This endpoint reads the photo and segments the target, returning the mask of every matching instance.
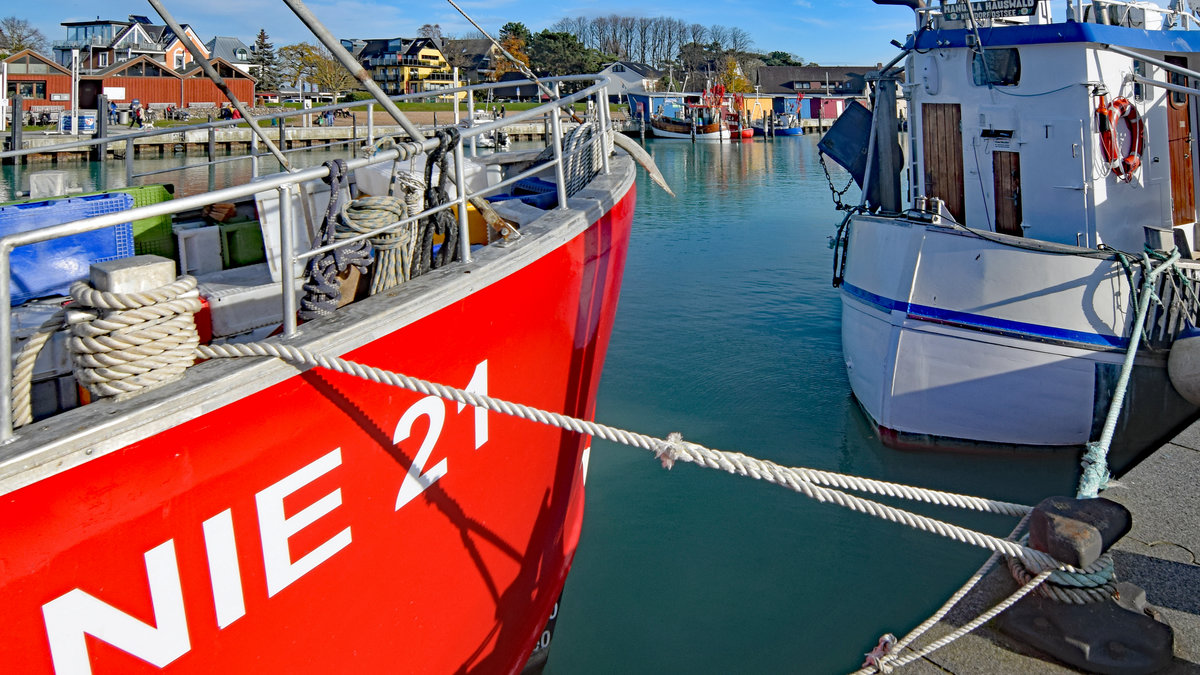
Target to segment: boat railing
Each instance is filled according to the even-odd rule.
[[[554,168],[558,209],[566,209],[568,196],[564,165],[578,153],[593,153],[595,143],[601,143],[601,173],[609,173],[608,157],[612,150],[611,125],[607,104],[610,80],[607,76],[579,75],[540,79],[557,94],[562,82],[593,82],[590,86],[527,110],[510,112],[507,117],[461,130],[461,138],[468,139],[543,116],[549,119],[551,159],[474,192],[467,188],[464,169],[465,155],[462,141],[454,147],[454,179],[458,188],[454,200],[333,245],[297,252],[293,227],[292,198],[305,182],[327,178],[330,169],[324,165],[263,176],[248,183],[180,197],[168,201],[51,226],[0,236],[0,335],[5,336],[0,341],[0,444],[14,439],[12,404],[13,367],[11,254],[19,247],[89,232],[124,223],[194,210],[220,202],[231,202],[273,190],[279,193],[279,216],[276,234],[280,243],[279,277],[284,337],[296,334],[296,291],[299,281],[294,273],[296,264],[338,247],[387,232],[439,212],[456,208],[460,232],[468,232],[467,205],[470,199],[495,193],[524,179]],[[601,131],[571,151],[564,151],[562,116],[572,105],[590,99],[596,103],[594,122]],[[369,157],[351,158],[344,163],[347,171],[392,162],[435,149],[441,141],[435,137],[418,141],[410,139],[388,149],[374,151]],[[460,254],[462,262],[471,262],[470,237],[460,236]],[[455,88],[447,92],[464,91],[470,93],[497,85],[491,84]],[[327,106],[306,111],[310,113],[338,107]],[[504,86],[516,86],[505,81]]]
[[[1153,306],[1147,314],[1143,327],[1145,344],[1154,349],[1167,349],[1178,335],[1188,326],[1198,325],[1200,316],[1200,262],[1192,261],[1180,261],[1170,273],[1160,274],[1156,280],[1154,291],[1161,304]]]
[[[1178,26],[1184,30],[1191,30],[1197,22],[1196,16],[1188,11],[1135,0],[1065,0],[1065,15],[1071,21],[1123,26],[1153,30]],[[965,14],[965,2],[954,1],[914,9],[918,29],[928,25],[939,27],[956,27],[958,23],[971,24],[966,17],[949,16],[948,8],[953,8],[956,14]],[[990,26],[1002,25],[1017,18],[1034,25],[1052,23],[1052,8],[1048,6],[1044,8],[1039,4],[1032,15],[1028,17],[985,16],[982,7],[975,7],[976,19]],[[953,22],[951,26],[943,26],[944,21]],[[1157,19],[1151,19],[1151,15],[1157,15]]]
[[[280,122],[277,133],[282,140],[286,137],[287,119],[317,115],[366,107],[365,137],[359,137],[355,131],[350,139],[335,139],[322,143],[290,148],[276,148],[283,155],[306,151],[344,147],[351,150],[361,143],[373,145],[377,139],[374,118],[376,103],[368,101],[353,101],[303,109],[288,109],[256,116],[251,122],[245,119],[216,120],[178,127],[155,128],[116,135],[67,141],[53,145],[0,151],[0,161],[53,152],[99,148],[115,143],[124,144],[125,186],[133,186],[138,178],[198,169],[240,161],[250,161],[252,177],[259,177],[259,160],[272,157],[273,153],[261,151],[258,135],[250,133],[250,151],[246,154],[217,158],[214,150],[217,130],[243,127],[264,122]],[[207,131],[208,154],[204,161],[140,172],[134,171],[134,143],[139,140],[167,138],[180,144],[187,143],[189,136]],[[459,95],[464,94],[468,120],[475,117],[476,93],[495,89],[525,86],[536,88],[532,80],[521,80],[451,87],[437,90],[437,97],[453,96],[456,104],[453,114],[457,124]],[[495,129],[549,116],[541,106],[530,111],[512,111],[494,123],[474,125],[462,135],[472,154],[477,154],[476,138]],[[595,80],[593,75],[576,75],[539,79],[544,83],[555,86],[559,83]],[[394,102],[422,101],[430,97],[429,91],[388,97]],[[597,109],[603,104],[607,119],[607,100],[597,100]]]

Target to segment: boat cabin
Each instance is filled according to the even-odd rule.
[[[1140,251],[1144,244],[1169,249],[1177,239],[1196,249],[1197,106],[1200,35],[1195,18],[1185,10],[1140,2],[1075,3],[1026,0],[992,11],[992,3],[940,3],[916,8],[918,29],[907,41],[912,53],[907,62],[903,91],[910,107],[909,197],[939,198],[955,221],[977,229],[1090,248],[1105,245],[1125,251]]]

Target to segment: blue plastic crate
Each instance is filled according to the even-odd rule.
[[[131,223],[123,223],[103,229],[16,248],[11,257],[12,304],[17,305],[34,298],[66,294],[72,281],[88,279],[90,264],[131,256],[135,253]],[[127,193],[113,193],[5,206],[0,207],[0,236],[37,229],[131,208],[135,199]]]
[[[550,209],[557,205],[557,184],[535,177],[519,180],[512,185],[512,193],[500,193],[486,197],[488,201],[497,202],[515,199],[544,210]]]

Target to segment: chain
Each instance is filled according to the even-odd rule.
[[[852,205],[843,204],[842,198],[846,193],[854,182],[853,176],[851,176],[844,187],[840,190],[836,189],[827,165],[825,159],[824,153],[819,151],[818,154],[820,164],[823,170],[837,210],[849,210],[855,207]]]

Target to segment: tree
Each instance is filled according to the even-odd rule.
[[[279,91],[281,77],[279,65],[272,43],[264,29],[260,29],[255,41],[249,61],[254,69],[254,74],[258,81],[257,86],[260,90],[273,91]]]
[[[599,71],[602,66],[602,57],[595,49],[589,49],[574,35],[568,32],[555,32],[544,30],[532,37],[528,46],[528,51],[531,65],[534,70],[554,76],[591,73]]]
[[[7,56],[28,49],[41,53],[47,53],[48,43],[42,32],[26,20],[12,16],[0,19],[0,56]]]
[[[311,81],[315,70],[320,50],[314,45],[307,43],[300,43],[280,48],[278,55],[280,71],[283,84],[299,85],[301,81]]]
[[[790,53],[782,51],[773,51],[761,57],[765,65],[770,66],[800,66],[804,65],[803,60],[796,57]]]
[[[746,93],[753,91],[753,86],[750,82],[742,73],[739,67],[738,62],[733,56],[727,57],[719,79],[720,84],[729,92]]]
[[[508,22],[500,30],[499,37],[502,42],[509,37],[516,37],[528,43],[532,36],[528,28],[522,22]]]
[[[424,24],[419,28],[417,33],[419,37],[430,38],[440,40],[444,37],[441,29],[440,24]]]
[[[335,102],[339,99],[342,93],[356,87],[357,80],[340,62],[324,49],[318,48],[313,56],[311,81],[322,91],[332,92]]]
[[[529,68],[530,60],[526,52],[528,41],[531,36],[529,30],[520,22],[509,22],[502,27],[500,33],[500,41],[502,48],[525,66]],[[491,77],[498,82],[504,74],[510,72],[521,72],[507,57],[502,57],[497,60]]]

